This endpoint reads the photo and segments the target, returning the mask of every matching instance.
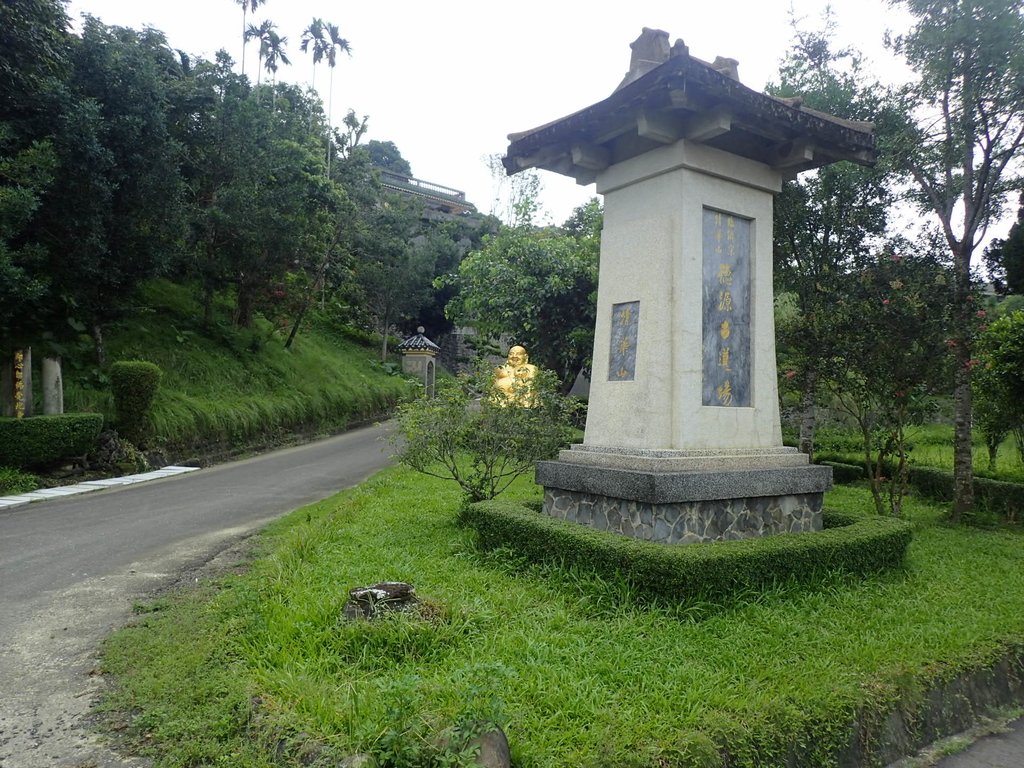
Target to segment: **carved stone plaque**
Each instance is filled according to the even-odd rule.
[[[751,398],[751,220],[705,207],[703,214],[703,406],[750,407]]]
[[[613,304],[612,310],[610,340],[609,366],[608,381],[634,381],[636,370],[636,348],[638,336],[639,312],[639,301]]]

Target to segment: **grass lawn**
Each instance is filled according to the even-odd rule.
[[[910,499],[906,505],[917,527],[905,569],[861,581],[837,575],[814,589],[788,584],[726,604],[640,605],[627,584],[601,581],[580,571],[524,566],[506,554],[480,555],[454,519],[459,497],[454,485],[395,468],[352,490],[295,512],[268,528],[248,571],[139,608],[139,620],[107,640],[103,665],[115,683],[102,707],[120,722],[128,746],[156,757],[156,766],[314,764],[358,751],[373,751],[389,765],[454,765],[438,752],[438,732],[457,724],[494,719],[507,730],[516,766],[718,766],[778,765],[792,752],[806,765],[827,766],[849,742],[856,712],[883,715],[896,700],[916,696],[930,683],[984,665],[1024,642],[1024,539],[1016,532],[945,527],[941,508]],[[383,580],[410,581],[427,604],[423,617],[347,623],[339,617],[349,589]],[[846,486],[830,492],[825,503],[838,511],[870,510],[867,490]],[[511,494],[536,499],[540,490],[524,480]]]

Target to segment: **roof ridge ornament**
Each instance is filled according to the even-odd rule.
[[[673,45],[669,48],[669,33],[663,30],[643,27],[640,36],[630,44],[631,54],[629,70],[616,88],[615,93],[671,59],[679,57],[690,57],[689,48],[681,38],[677,39]],[[732,79],[739,82],[738,69],[738,60],[729,57],[717,56],[712,63],[693,57],[691,58]]]

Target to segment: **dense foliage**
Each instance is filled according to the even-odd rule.
[[[580,371],[589,369],[596,313],[596,293],[602,211],[595,199],[578,209],[561,228],[534,226],[530,214],[523,212],[518,225],[501,227],[497,234],[486,238],[481,249],[471,252],[461,263],[457,273],[446,280],[458,290],[446,307],[446,314],[457,323],[472,326],[482,335],[497,338],[504,335],[514,344],[526,346],[534,362],[556,372],[567,391]],[[519,211],[528,211],[534,201],[526,200]]]
[[[24,468],[47,468],[62,460],[84,456],[93,446],[103,426],[103,416],[96,413],[68,413],[59,415],[46,415],[23,418],[0,418],[0,466]]]
[[[211,322],[215,303],[225,297],[233,303],[235,323],[248,329],[260,313],[279,326],[290,347],[312,305],[332,302],[349,323],[386,333],[416,328],[420,308],[439,303],[430,282],[441,271],[450,271],[487,230],[482,217],[424,217],[420,208],[384,194],[373,165],[412,172],[392,142],[360,143],[367,126],[350,112],[338,131],[331,126],[317,92],[277,81],[277,68],[288,63],[285,42],[269,21],[256,27],[261,68],[271,73],[270,83],[253,83],[235,72],[232,60],[223,50],[211,61],[172,49],[161,32],[108,26],[88,16],[79,34],[72,34],[59,0],[33,0],[0,8],[3,46],[0,52],[0,355],[29,344],[59,355],[84,332],[93,338],[98,364],[105,364],[104,328],[137,309],[137,288],[158,275],[194,286],[203,297],[205,319]],[[304,39],[316,62],[327,61],[333,73],[338,53],[349,51],[336,26],[315,19]]]

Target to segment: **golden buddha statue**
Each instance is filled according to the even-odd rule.
[[[495,368],[493,382],[493,395],[496,402],[503,405],[514,404],[525,406],[531,405],[533,397],[532,382],[537,373],[537,367],[529,363],[526,348],[517,345],[510,348],[507,358],[506,363]]]

